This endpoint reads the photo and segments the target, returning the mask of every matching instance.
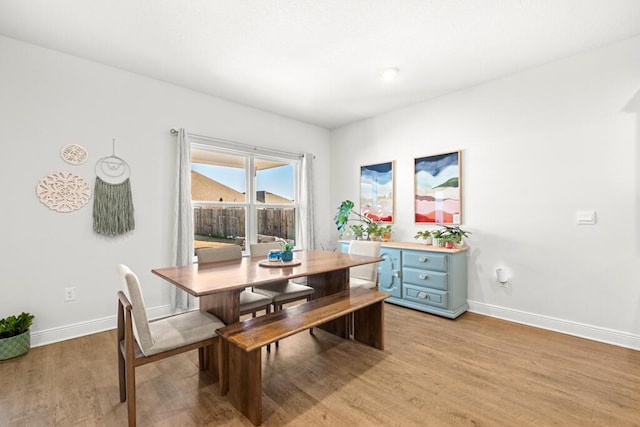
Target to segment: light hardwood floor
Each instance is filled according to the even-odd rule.
[[[515,426],[623,426],[640,425],[640,352],[590,341],[469,313],[454,321],[386,304],[386,351],[381,351],[335,337],[317,329],[314,337],[305,332],[283,340],[279,349],[263,357],[263,396],[264,426],[330,425],[335,426],[446,426],[450,425]],[[126,426],[126,404],[119,403],[115,333],[110,331],[33,349],[23,357],[0,364],[0,426]],[[197,368],[197,351],[137,368],[138,426],[251,426],[219,393],[217,385]]]

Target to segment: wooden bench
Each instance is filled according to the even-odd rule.
[[[297,333],[331,321],[344,322],[345,330],[350,318],[353,322],[353,338],[359,341],[379,349],[384,349],[384,301],[390,295],[364,288],[354,288],[317,299],[288,308],[281,311],[254,318],[218,329],[217,332],[224,341],[227,347],[229,367],[229,401],[255,425],[262,424],[262,393],[261,348],[267,345]]]

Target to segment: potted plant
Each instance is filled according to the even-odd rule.
[[[356,239],[357,240],[361,240],[363,237],[364,229],[362,225],[358,224],[353,224],[355,225],[351,225],[350,227],[351,231],[352,229],[353,235]]]
[[[367,228],[367,233],[370,232],[369,228],[374,222],[369,218],[353,210],[354,206],[353,202],[349,200],[343,200],[337,210],[336,214],[334,216],[334,221],[336,225],[340,238],[341,238],[350,219],[351,214],[356,215],[356,221],[364,222],[363,231],[364,233],[364,228]]]
[[[276,240],[278,242],[282,245],[282,252],[280,255],[280,259],[285,262],[289,262],[293,260],[293,251],[294,245],[288,241],[284,239],[278,237]]]
[[[463,230],[458,226],[444,226],[445,228],[444,233],[447,235],[452,236],[452,240],[456,247],[462,246],[463,242],[463,238],[468,237],[469,234],[471,234],[470,232]]]
[[[373,222],[368,223],[366,227],[366,230],[368,237],[369,240],[377,240],[379,236],[379,231],[380,231],[379,227],[377,223],[372,221]]]
[[[442,242],[444,247],[450,249],[454,248],[454,236],[450,234],[443,234],[440,238],[440,242]]]
[[[391,240],[391,232],[392,226],[389,224],[383,226],[379,226],[377,231],[380,238],[383,242],[387,242],[387,241]]]
[[[418,231],[414,236],[414,239],[420,239],[422,240],[424,244],[428,245],[432,244],[431,230],[420,230],[422,231]]]
[[[23,311],[19,316],[10,316],[0,320],[0,360],[5,360],[13,358],[26,353],[30,348],[30,329],[34,316]]]
[[[432,244],[435,246],[444,246],[444,241],[440,242],[445,233],[445,229],[436,229],[431,232],[432,240]]]
[[[282,261],[285,262],[289,262],[293,260],[293,246],[290,242],[286,242],[283,244]]]

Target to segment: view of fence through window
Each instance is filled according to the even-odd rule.
[[[279,237],[295,244],[296,221],[295,223],[297,205],[295,200],[296,176],[296,162],[288,159],[270,159],[192,148],[192,199],[194,207],[194,232],[195,248],[234,244],[238,244],[245,250],[247,237],[255,234],[255,241],[260,242],[272,241]],[[247,174],[248,165],[253,165],[252,173]],[[255,230],[251,230],[252,224],[256,224]]]

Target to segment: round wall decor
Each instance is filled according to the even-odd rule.
[[[41,202],[51,209],[60,212],[70,212],[81,208],[89,201],[91,194],[90,187],[85,179],[69,172],[55,172],[43,178],[39,183],[37,187],[37,194]]]
[[[79,145],[75,144],[68,144],[62,148],[61,152],[61,156],[67,163],[75,165],[79,165],[85,163],[88,158],[88,154],[87,150],[83,147]]]

